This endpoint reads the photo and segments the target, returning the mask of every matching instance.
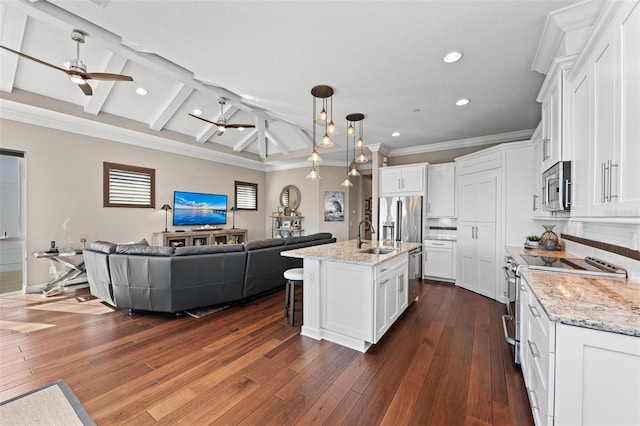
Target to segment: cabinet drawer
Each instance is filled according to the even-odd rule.
[[[404,263],[408,263],[408,255],[409,254],[405,253],[401,255],[380,264],[375,267],[375,278],[376,280],[388,274],[394,269],[400,265]]]
[[[452,249],[453,247],[453,241],[435,240],[424,240],[424,246],[426,247],[445,248]]]
[[[532,367],[527,388],[530,404],[536,425],[543,425],[547,424],[547,417],[550,413],[549,408],[549,399],[548,390],[542,382],[539,370],[535,367]],[[531,366],[535,364],[535,362],[530,362]]]
[[[528,302],[526,307],[529,320],[530,335],[534,337],[541,351],[555,353],[555,328],[547,316],[546,313],[540,304],[532,291],[528,291],[529,297]]]

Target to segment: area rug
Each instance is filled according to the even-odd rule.
[[[213,306],[205,307],[184,311],[188,315],[195,318],[200,318],[211,314],[217,312],[221,311],[229,307],[229,305],[215,305]]]
[[[62,379],[53,383],[0,403],[0,417],[2,425],[95,425],[86,411],[72,391]]]

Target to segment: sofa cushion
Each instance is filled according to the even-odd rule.
[[[179,247],[175,248],[174,256],[184,256],[202,254],[229,253],[227,252],[241,252],[245,249],[242,245],[238,244],[228,244],[224,245],[213,245],[191,246]]]
[[[118,254],[141,255],[144,256],[172,256],[174,253],[174,247],[149,246],[134,244],[133,245],[127,244],[123,245],[117,245],[115,253]]]
[[[113,243],[104,241],[96,241],[91,243],[90,244],[89,249],[94,251],[101,252],[106,254],[110,254],[115,252],[117,246]]]
[[[328,232],[321,232],[319,233],[311,234],[310,237],[313,237],[313,240],[329,239],[333,238],[332,233]]]
[[[303,243],[308,242],[313,240],[313,237],[310,235],[306,236],[302,236],[288,237],[284,239],[286,245],[290,245]]]
[[[285,245],[284,239],[279,238],[270,239],[260,240],[248,242],[243,243],[245,250],[247,251],[265,248]]]

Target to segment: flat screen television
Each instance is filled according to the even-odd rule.
[[[215,225],[222,225],[226,224],[227,205],[227,195],[198,193],[179,191],[174,191],[174,199],[173,226]]]

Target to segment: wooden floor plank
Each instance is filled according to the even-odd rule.
[[[283,316],[284,290],[199,318],[117,310],[100,315],[27,309],[24,303],[0,303],[0,319],[50,324],[54,327],[27,333],[0,330],[0,399],[4,400],[64,378],[97,424],[265,424],[432,425],[451,424],[484,425],[533,425],[533,421],[522,376],[503,337],[500,316],[505,310],[502,304],[450,284],[424,280],[419,285],[419,301],[411,305],[376,346],[364,354],[331,343],[300,336],[299,322],[292,328]],[[75,297],[89,296],[86,288],[56,296],[51,302],[77,304]],[[49,303],[47,297],[24,301],[37,304]]]

